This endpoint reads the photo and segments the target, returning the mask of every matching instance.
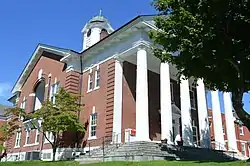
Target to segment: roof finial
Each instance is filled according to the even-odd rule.
[[[100,9],[99,16],[103,15],[102,14],[102,9]]]

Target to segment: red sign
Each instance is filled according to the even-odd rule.
[[[131,136],[135,136],[136,134],[136,130],[134,129],[132,129],[130,134]]]

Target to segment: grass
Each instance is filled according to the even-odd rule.
[[[197,165],[202,166],[250,166],[250,161],[249,163],[245,162],[224,162],[220,163],[216,162],[208,162],[190,161],[150,161],[146,162],[109,162],[99,163],[85,164],[80,166],[199,166]],[[61,162],[50,162],[32,161],[28,161],[26,162],[12,162],[0,163],[0,166],[79,166],[79,164],[75,162],[71,161]]]

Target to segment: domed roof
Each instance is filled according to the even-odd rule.
[[[102,11],[100,9],[100,14],[93,17],[87,22],[82,30],[82,33],[87,33],[88,29],[90,29],[94,27],[97,27],[106,29],[109,32],[107,33],[112,33],[114,30],[111,25],[107,18],[106,18],[102,15]]]
[[[94,17],[89,21],[89,23],[96,22],[108,22],[108,20],[103,16],[99,15]]]

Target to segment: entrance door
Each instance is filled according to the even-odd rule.
[[[172,120],[173,128],[173,135],[172,139],[174,139],[172,141],[174,142],[177,135],[180,134],[181,134],[180,131],[180,124],[181,126],[179,119],[180,119],[180,115],[178,114],[173,113],[173,122]]]

